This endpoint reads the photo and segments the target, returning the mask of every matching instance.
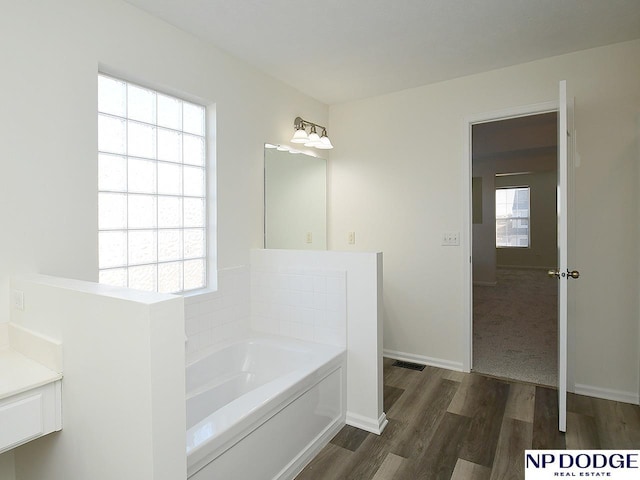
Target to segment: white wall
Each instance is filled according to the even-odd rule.
[[[173,480],[186,478],[186,455],[184,434],[186,430],[184,348],[184,306],[182,297],[105,286],[92,283],[40,275],[35,275],[11,280],[11,287],[24,292],[24,310],[11,309],[12,323],[62,344],[63,383],[62,394],[62,430],[26,444],[14,450],[16,478],[20,480],[62,480],[91,478],[97,480],[137,480],[142,479]]]
[[[328,108],[187,34],[119,0],[35,0],[8,4],[0,17],[1,64],[0,89],[3,93],[0,114],[0,266],[0,324],[7,322],[9,313],[9,277],[14,274],[37,272],[86,280],[97,280],[97,73],[100,66],[129,79],[216,106],[216,149],[211,159],[217,169],[217,219],[214,225],[218,232],[217,264],[223,269],[249,264],[249,248],[262,246],[263,218],[263,146],[265,142],[287,143],[292,133],[294,117],[300,116],[325,125],[328,119]]]
[[[217,167],[217,196],[218,264],[221,268],[248,265],[249,248],[262,246],[263,190],[263,146],[266,141],[287,143],[293,133],[293,119],[298,115],[326,124],[328,108],[189,35],[118,0],[39,0],[27,2],[15,2],[0,15],[0,42],[6,46],[0,55],[3,67],[0,88],[5,93],[0,114],[0,221],[3,233],[0,237],[0,323],[8,321],[8,279],[10,274],[37,272],[88,280],[97,280],[97,73],[100,66],[125,77],[174,93],[215,105],[217,150],[212,155]]]
[[[497,256],[495,236],[495,171],[486,163],[478,165],[473,164],[473,179],[478,178],[481,186],[481,195],[478,195],[479,199],[472,207],[472,209],[478,208],[482,213],[482,222],[472,224],[472,256],[473,260],[472,269],[472,280],[474,284],[480,285],[493,286],[497,284],[496,277]]]
[[[636,117],[640,108],[640,41],[633,41],[556,57],[332,107],[329,118],[335,147],[330,161],[329,246],[334,249],[380,250],[385,254],[384,306],[385,310],[385,349],[408,353],[461,368],[465,353],[464,325],[466,321],[463,276],[469,264],[462,247],[441,246],[442,232],[465,232],[463,213],[466,118],[482,113],[557,100],[558,81],[565,78],[575,99],[575,121],[580,165],[576,172],[576,266],[582,275],[576,285],[576,318],[569,331],[576,343],[571,361],[576,385],[601,387],[606,394],[638,396],[638,323],[638,162]],[[348,231],[356,231],[356,246],[346,245]]]
[[[488,159],[473,162],[473,176],[482,178],[482,197],[483,223],[473,224],[472,232],[473,278],[474,284],[487,285],[496,285],[496,266],[514,266],[540,268],[551,268],[556,266],[557,249],[556,230],[557,221],[556,214],[556,194],[557,178],[555,155],[544,154],[525,158],[507,157],[500,160]],[[526,248],[495,248],[495,189],[501,186],[529,186],[531,190],[530,246]],[[496,173],[513,173],[515,172],[531,172],[533,173],[496,177]]]

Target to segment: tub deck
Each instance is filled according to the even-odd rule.
[[[252,337],[222,347],[187,367],[187,427],[186,444],[189,478],[200,480],[219,478],[262,478],[292,478],[306,463],[345,423],[345,372],[346,352],[343,348],[277,337]],[[260,451],[263,458],[256,458],[255,451]],[[238,468],[247,470],[243,477]]]

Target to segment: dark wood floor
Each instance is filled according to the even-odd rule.
[[[568,398],[567,434],[557,432],[557,398],[555,390],[530,384],[510,382],[477,374],[466,374],[427,366],[422,372],[391,366],[394,360],[384,359],[384,407],[389,423],[382,435],[378,436],[346,425],[298,476],[297,480],[327,479],[398,480],[428,479],[433,480],[524,479],[524,449],[640,449],[640,407],[632,405],[570,394]]]

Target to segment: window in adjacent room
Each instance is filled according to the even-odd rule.
[[[99,283],[122,286],[143,290],[176,293],[205,287],[207,278],[206,245],[206,174],[205,107],[100,73],[98,80],[98,173]]]
[[[514,188],[496,188],[496,247],[529,247],[530,243],[530,187],[520,187]]]

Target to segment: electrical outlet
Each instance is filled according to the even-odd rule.
[[[349,232],[348,235],[348,244],[351,245],[355,245],[355,232]]]
[[[445,246],[456,246],[460,245],[459,237],[459,233],[457,232],[445,232],[442,237],[442,245]]]
[[[306,235],[306,242],[307,244],[311,244],[313,241],[313,237],[312,232],[307,232]]]
[[[24,311],[24,294],[22,291],[16,290],[12,290],[12,301],[13,307],[20,311]]]

